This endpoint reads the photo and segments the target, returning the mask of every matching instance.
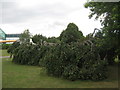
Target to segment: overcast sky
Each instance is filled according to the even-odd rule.
[[[85,4],[86,0],[1,0],[0,3],[0,15],[2,15],[2,20],[0,24],[0,28],[4,30],[7,33],[22,33],[25,29],[29,29],[29,30],[33,35],[36,34],[41,34],[48,37],[55,36],[59,36],[62,31],[66,29],[67,25],[72,22],[76,24],[83,33],[85,35],[89,34],[89,33],[93,32],[94,28],[98,28],[98,30],[101,26],[99,22],[100,21],[95,21],[93,17],[93,19],[89,19],[88,16],[90,12],[88,9],[84,8],[84,2]]]

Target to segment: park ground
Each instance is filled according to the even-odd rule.
[[[118,88],[118,67],[117,65],[111,66],[108,67],[109,71],[108,73],[109,77],[106,79],[102,81],[92,81],[88,80],[84,81],[80,80],[75,81],[71,81],[60,78],[57,78],[49,76],[45,73],[45,69],[37,66],[18,65],[13,63],[12,64],[12,59],[8,58],[2,58],[2,87],[5,88]],[[2,56],[7,56],[9,55],[6,50],[1,50],[2,54]]]

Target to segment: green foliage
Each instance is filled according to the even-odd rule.
[[[31,35],[28,29],[26,30],[22,33],[21,34],[19,38],[20,38],[21,43],[26,43],[30,42]]]
[[[8,48],[7,52],[11,55],[12,58],[12,54],[13,56],[15,49],[21,44],[19,42],[15,42]]]
[[[42,44],[44,40],[45,41],[48,39],[44,36],[40,35],[38,35],[37,34],[33,36],[32,39],[33,43],[40,44]]]
[[[103,26],[104,24],[105,27],[113,24],[119,26],[117,25],[118,23],[118,19],[120,16],[119,15],[119,11],[120,3],[118,2],[88,2],[85,4],[85,8],[89,8],[91,12],[91,15],[90,13],[89,18],[92,18],[94,14],[95,15],[96,14],[95,20],[96,19],[97,19],[102,16],[104,17],[104,19],[100,18],[100,20]]]
[[[95,35],[95,38],[94,42],[98,49],[99,55],[100,53],[100,58],[103,59],[104,59],[104,56],[108,61],[109,65],[113,65],[115,63],[114,60],[117,54],[116,51],[116,47],[113,46],[115,45],[112,45],[108,37],[103,35],[105,34],[101,32],[97,32]]]
[[[102,80],[106,78],[106,72],[107,68],[106,67],[107,63],[106,60],[101,60],[99,56],[99,54],[95,48],[92,52],[90,46],[87,46],[81,45],[77,43],[73,43],[70,45],[66,44],[62,44],[52,48],[47,54],[44,58],[44,67],[46,67],[47,71],[48,74],[53,76],[67,78],[65,79],[71,80],[73,81],[78,79],[89,80]]]
[[[102,55],[103,49],[104,44],[106,44],[107,43],[102,44],[101,45],[101,40],[105,40],[103,38],[102,32],[101,34],[100,32],[95,35],[95,37],[92,37],[92,34],[85,38],[84,37],[81,31],[79,31],[77,26],[75,24],[71,23],[67,26],[67,29],[61,33],[60,37],[57,38],[53,37],[47,39],[47,38],[41,35],[35,35],[32,39],[35,44],[29,43],[23,43],[16,47],[12,53],[13,53],[13,62],[18,63],[16,64],[33,65],[38,65],[44,67],[45,67],[47,74],[53,76],[57,77],[61,77],[72,81],[79,79],[86,80],[95,80],[93,81],[102,80],[106,78],[107,78],[106,69],[107,71],[107,59],[105,58],[106,54]],[[61,41],[61,43],[59,43],[60,41],[58,39],[62,40]],[[55,44],[50,44],[53,43]],[[45,44],[44,42],[45,40]]]
[[[49,37],[47,40],[47,42],[52,43],[60,43],[60,40],[58,38],[54,37]]]
[[[73,81],[77,79],[78,79],[79,74],[79,70],[78,66],[74,65],[69,65],[65,67],[63,72],[62,77],[67,79]]]
[[[48,38],[44,36],[40,35],[37,35],[37,34],[33,36],[32,39],[33,43],[43,45],[45,42],[49,44],[50,43],[60,43],[60,40],[58,38],[54,37],[50,37]]]
[[[101,23],[102,26],[103,24],[103,26],[102,30],[104,34],[107,38],[107,41],[109,41],[111,47],[112,45],[112,48],[114,48],[116,53],[116,57],[118,55],[120,58],[120,50],[119,52],[120,48],[120,39],[119,41],[120,35],[120,22],[119,24],[120,17],[119,12],[120,14],[120,9],[119,11],[120,6],[120,2],[87,2],[85,5],[85,7],[90,9],[91,13],[89,16],[91,19],[93,16],[97,16],[94,18],[97,19],[99,18]]]
[[[73,23],[69,23],[71,24],[68,24],[67,28],[65,29],[67,30],[65,30],[61,33],[60,38],[61,42],[67,43],[76,42],[80,39],[84,37],[81,31],[79,31],[78,27]]]
[[[39,62],[40,60],[44,55],[48,48],[46,47],[48,46],[44,46],[34,45],[29,43],[25,44],[27,43],[23,44],[20,45],[20,46],[15,49],[13,58],[13,62],[17,63],[17,64],[32,65],[39,65]]]

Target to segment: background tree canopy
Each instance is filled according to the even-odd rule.
[[[102,30],[104,34],[107,38],[106,40],[108,40],[111,46],[112,46],[117,50],[115,50],[120,58],[120,38],[119,40],[120,36],[120,22],[119,24],[120,20],[120,2],[87,2],[85,5],[85,7],[90,9],[91,13],[89,16],[89,18],[93,18],[91,17],[96,16],[95,19],[100,19],[101,25],[103,26]]]
[[[73,23],[69,23],[66,29],[67,30],[65,30],[61,33],[59,39],[60,37],[61,42],[68,43],[74,42],[78,41],[78,40],[83,38],[84,37],[82,32],[80,31],[79,30],[77,26]]]
[[[42,44],[44,40],[45,41],[48,39],[44,36],[40,35],[38,35],[37,34],[33,36],[32,39],[33,43],[40,44]]]
[[[20,38],[21,43],[26,43],[30,42],[31,35],[28,29],[26,30],[22,33],[21,34],[19,38]]]

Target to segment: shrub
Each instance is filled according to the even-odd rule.
[[[78,66],[74,65],[71,64],[71,65],[66,66],[64,69],[63,75],[62,73],[63,78],[65,78],[69,80],[73,81],[77,79],[78,79],[79,74],[79,70]]]
[[[84,37],[82,32],[80,31],[79,30],[77,26],[73,23],[69,23],[66,29],[67,30],[65,30],[61,33],[59,38],[61,42],[67,43],[76,42],[80,39],[83,39]]]
[[[29,43],[24,44],[19,45],[19,47],[17,47],[14,51],[13,62],[17,63],[17,64],[32,65],[39,65],[39,63],[41,59],[44,55],[48,48],[47,46],[34,45]]]
[[[11,58],[14,53],[14,50],[21,44],[19,42],[15,42],[11,45],[10,46],[7,51],[11,56]]]
[[[79,79],[88,80],[101,80],[106,78],[106,73],[107,67],[106,69],[107,64],[106,60],[101,60],[99,56],[99,54],[95,48],[91,51],[91,47],[89,46],[76,43],[73,43],[69,44],[62,44],[58,45],[55,47],[51,48],[51,49],[44,58],[44,66],[46,69],[48,74],[53,76],[62,77],[73,81]]]
[[[60,48],[59,45],[55,47],[53,46],[51,46],[51,47],[49,51],[50,52],[47,52],[43,58],[41,59],[43,59],[41,63],[42,63],[44,67],[46,67],[47,72],[50,76],[51,75],[58,77],[61,76],[62,72],[62,68],[63,70],[62,65],[63,64],[61,59],[61,62],[59,59],[60,52]],[[56,49],[56,47],[57,47],[57,48]],[[51,62],[52,62],[52,63],[51,64]]]
[[[35,44],[26,43],[22,43],[22,44],[17,46],[12,52],[14,56],[12,61],[18,64],[33,65],[37,65],[45,67],[46,69],[47,74],[53,76],[57,77],[61,77],[72,81],[79,79],[86,80],[95,80],[93,81],[102,80],[106,78],[107,78],[107,62],[105,56],[106,56],[106,52],[105,54],[102,53],[103,52],[103,48],[96,44],[97,42],[95,44],[95,38],[91,36],[85,39],[81,31],[79,31],[77,26],[75,24],[71,23],[70,23],[65,31],[62,32],[59,38],[49,38],[47,41],[46,38],[41,35],[36,35],[32,38]],[[57,42],[53,44],[47,42],[54,42],[52,41]],[[60,43],[59,41],[58,39],[60,39]],[[103,54],[102,56],[101,53]]]

